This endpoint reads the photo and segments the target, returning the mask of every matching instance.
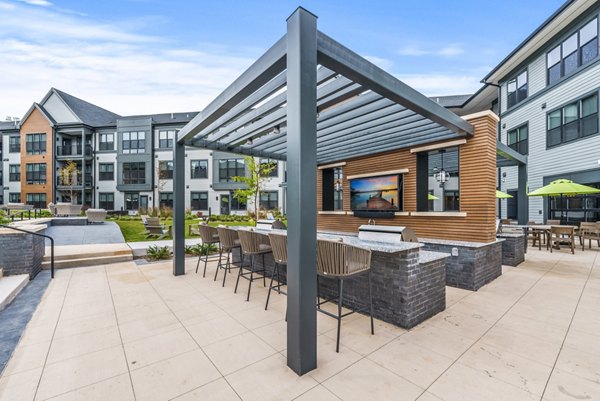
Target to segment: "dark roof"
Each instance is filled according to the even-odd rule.
[[[54,88],[53,89],[63,100],[67,105],[77,116],[84,124],[94,127],[99,126],[116,125],[116,120],[121,117],[114,113],[90,103]]]
[[[463,95],[458,95],[438,96],[430,97],[430,99],[436,102],[442,106],[448,108],[452,108],[461,107],[465,102],[471,98],[472,94],[465,94]]]
[[[144,115],[126,116],[121,118],[151,118],[154,124],[168,124],[172,123],[176,124],[181,123],[186,123],[192,120],[199,112],[193,112],[164,113]]]
[[[0,131],[15,130],[17,130],[19,121],[0,121]]]

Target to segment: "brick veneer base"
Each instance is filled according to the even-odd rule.
[[[45,241],[43,237],[34,236],[29,234],[16,232],[14,233],[4,233],[0,234],[0,265],[4,270],[4,275],[28,274],[32,280],[40,271],[45,249]]]
[[[503,239],[502,246],[502,264],[509,266],[517,266],[525,260],[525,255],[527,240],[525,234],[505,234],[499,233],[496,237]]]

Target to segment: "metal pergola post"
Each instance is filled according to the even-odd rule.
[[[173,274],[177,276],[185,274],[185,146],[184,142],[180,142],[175,139],[173,146],[173,189],[174,193],[173,202],[173,210],[174,214],[173,223],[173,253],[174,257],[173,270]]]
[[[316,290],[316,175],[317,170],[316,147],[316,133],[317,31],[316,16],[302,8],[298,8],[287,20],[287,127],[288,215],[288,268],[287,272],[288,284],[287,313],[288,317],[287,330],[287,362],[289,367],[300,375],[315,369],[317,365]]]
[[[518,224],[524,225],[528,223],[529,217],[529,198],[527,194],[527,164],[520,164],[518,167],[518,177],[517,212]]]

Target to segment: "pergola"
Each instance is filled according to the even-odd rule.
[[[174,191],[177,195],[174,200],[174,275],[185,275],[184,235],[185,145],[287,161],[288,237],[287,359],[289,367],[301,375],[315,368],[317,359],[316,296],[316,183],[317,165],[423,144],[471,136],[475,129],[464,120],[316,29],[318,17],[299,7],[287,20],[287,33],[210,104],[179,132],[174,145]]]
[[[518,166],[518,182],[517,205],[517,219],[519,224],[527,224],[528,220],[528,208],[529,206],[527,192],[527,156],[521,154],[498,140],[496,147],[497,158],[496,167],[503,167]]]

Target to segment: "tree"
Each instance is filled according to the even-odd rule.
[[[277,161],[270,161],[266,163],[261,163],[260,160],[250,156],[246,156],[244,159],[247,173],[245,176],[238,176],[232,177],[235,182],[239,182],[245,184],[245,188],[241,188],[234,191],[234,198],[241,202],[245,202],[249,199],[253,199],[256,218],[258,221],[260,208],[259,199],[260,193],[264,188],[265,183],[269,180],[269,175],[277,166]]]
[[[78,179],[81,174],[81,172],[78,168],[77,164],[71,160],[67,160],[65,165],[61,168],[59,168],[58,173],[61,185],[67,187],[69,191],[69,199],[72,204],[74,203],[74,187],[80,183]]]

